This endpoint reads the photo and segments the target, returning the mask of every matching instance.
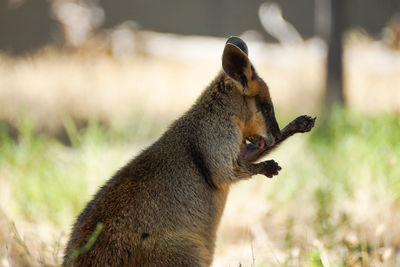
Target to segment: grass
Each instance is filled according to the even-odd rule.
[[[398,241],[399,234],[396,228],[391,228],[390,224],[395,222],[399,213],[399,196],[400,170],[398,166],[400,158],[400,114],[367,115],[343,109],[335,109],[327,120],[320,123],[311,134],[303,155],[296,155],[299,166],[294,165],[295,169],[289,175],[290,182],[282,181],[271,189],[270,198],[275,199],[283,198],[281,205],[299,210],[304,209],[312,210],[312,214],[305,220],[310,224],[301,230],[310,232],[314,239],[324,246],[325,256],[332,264],[350,266],[358,265],[367,266],[384,264],[381,253],[385,249],[391,249],[395,251],[399,245]],[[295,216],[301,215],[302,211],[292,214],[284,211],[289,218],[285,240],[284,247],[289,248],[303,245],[296,242],[296,238],[307,238],[294,232],[293,225],[301,223]],[[307,244],[303,244],[309,262],[305,266],[319,266],[315,260],[320,251],[307,249]],[[380,226],[385,228],[384,233],[378,231]],[[288,190],[282,195],[281,189]],[[355,240],[348,240],[351,235]],[[389,266],[394,263],[385,263]]]
[[[159,125],[154,122],[134,121],[133,126],[138,130],[134,131],[128,127],[127,132],[123,134],[119,128],[108,129],[96,122],[89,122],[87,127],[78,130],[73,120],[68,118],[63,121],[69,140],[69,146],[62,143],[57,139],[44,135],[35,133],[35,128],[28,116],[19,122],[17,139],[13,139],[8,128],[4,125],[0,131],[0,147],[2,152],[0,156],[0,165],[3,173],[0,179],[7,180],[11,183],[12,192],[11,207],[17,213],[31,219],[42,217],[49,219],[54,223],[59,224],[64,223],[66,211],[69,216],[76,213],[82,206],[92,192],[90,183],[91,179],[86,177],[92,172],[97,160],[107,160],[103,158],[94,158],[98,152],[100,154],[107,150],[113,150],[110,146],[120,148],[131,143],[145,143],[147,139],[151,139],[160,134],[161,130]],[[104,169],[100,167],[98,173],[106,169],[108,173],[112,173],[112,166],[116,163],[111,161],[106,164]],[[121,157],[137,152],[137,148],[130,144],[133,151],[122,152]],[[132,133],[132,137],[128,137],[128,131]]]
[[[371,264],[390,266],[397,261],[400,236],[396,221],[399,217],[400,173],[398,166],[400,159],[400,114],[367,115],[337,108],[325,122],[320,122],[309,136],[294,137],[272,156],[285,167],[281,175],[267,184],[264,197],[273,208],[260,219],[268,224],[264,229],[271,239],[278,261],[256,252],[255,260],[260,264],[277,265],[326,266],[327,262],[333,266],[367,266]],[[65,118],[64,123],[71,145],[65,145],[55,138],[37,133],[28,115],[19,122],[17,135],[13,137],[9,128],[4,125],[0,127],[0,184],[6,186],[11,192],[6,200],[9,204],[6,212],[10,220],[19,222],[24,221],[34,224],[49,223],[55,230],[55,239],[62,237],[64,244],[69,225],[98,187],[134,154],[161,134],[167,123],[161,124],[152,118],[142,119],[134,117],[125,129],[105,127],[96,122],[89,122],[86,128],[78,128],[72,119]],[[49,261],[32,239],[22,250],[27,251],[33,248],[30,257],[36,259],[38,264],[59,263],[61,254]],[[19,247],[23,238],[15,239]],[[223,235],[219,242],[226,242]],[[223,222],[221,228],[222,233],[225,227]],[[43,244],[50,247],[54,244]]]

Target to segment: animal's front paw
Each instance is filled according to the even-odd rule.
[[[292,126],[294,126],[297,132],[302,132],[300,133],[308,132],[313,128],[315,123],[316,117],[312,118],[312,117],[305,115],[303,115],[298,117],[293,121],[294,125]]]
[[[259,164],[262,166],[261,173],[270,178],[271,178],[275,175],[278,175],[278,173],[281,169],[281,168],[278,164],[278,163],[273,160],[267,160],[269,161],[260,162]]]

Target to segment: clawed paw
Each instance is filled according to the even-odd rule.
[[[279,171],[282,169],[278,164],[278,163],[273,160],[270,160],[259,163],[263,165],[263,174],[268,177],[271,178],[275,175],[278,175]]]
[[[304,115],[297,117],[294,121],[294,126],[295,126],[297,131],[300,132],[305,133],[303,132],[308,132],[313,128],[315,123],[316,117],[312,118],[312,117],[305,115]]]

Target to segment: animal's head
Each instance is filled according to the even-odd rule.
[[[243,141],[241,147],[242,152],[241,154],[244,159],[250,161],[256,161],[268,148],[273,146],[280,138],[280,131],[275,116],[273,104],[270,95],[268,86],[256,72],[248,57],[248,50],[247,46],[243,40],[237,37],[231,37],[227,40],[222,57],[222,64],[224,72],[229,76],[237,90],[241,96],[239,102],[234,104],[240,107],[240,112],[236,115],[234,119],[241,131]]]

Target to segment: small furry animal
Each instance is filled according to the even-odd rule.
[[[270,177],[277,175],[281,168],[273,159],[255,163],[291,135],[310,131],[314,125],[315,119],[304,115],[297,118],[280,130],[274,114],[274,109],[267,84],[258,76],[248,57],[248,49],[244,41],[237,37],[231,37],[227,40],[222,57],[222,70],[203,92],[191,108],[181,117],[175,121],[159,139],[120,170],[101,188],[79,216],[74,226],[65,253],[63,266],[209,266],[212,262],[218,225],[224,208],[230,185],[258,174]]]

